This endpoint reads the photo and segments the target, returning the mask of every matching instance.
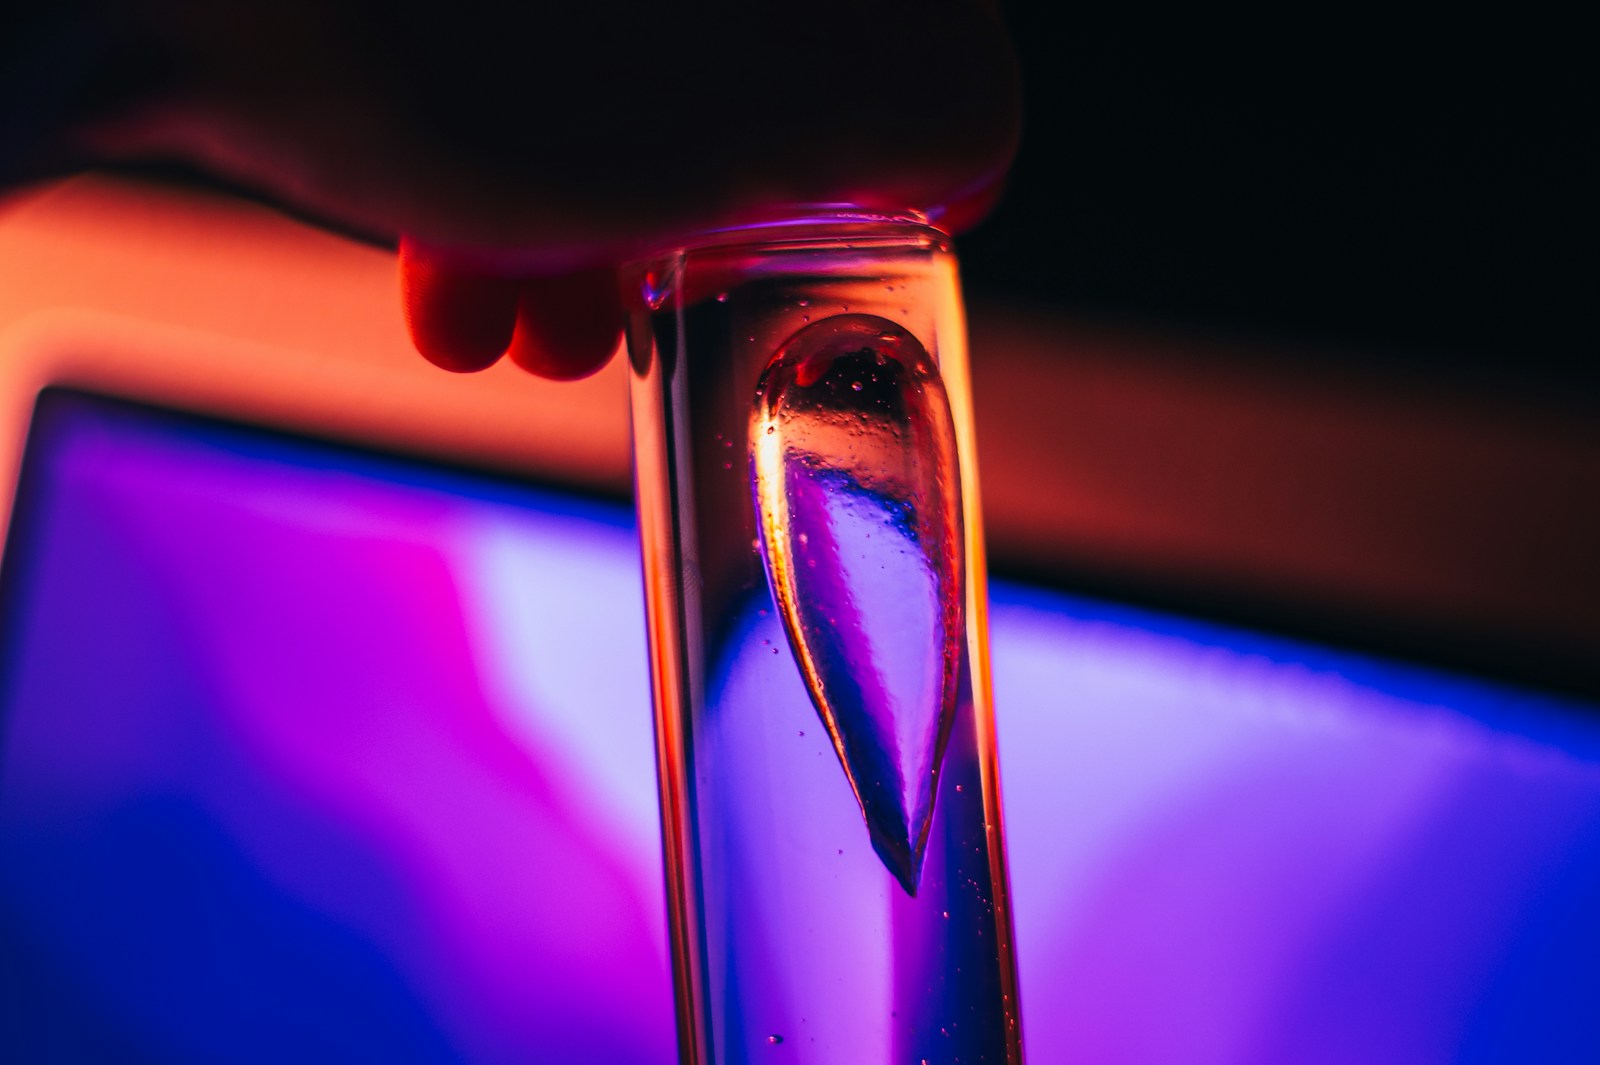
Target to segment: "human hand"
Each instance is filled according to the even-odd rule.
[[[455,0],[446,11],[368,1],[256,0],[228,5],[168,0],[150,5],[141,29],[147,91],[99,108],[70,133],[88,160],[176,159],[316,217],[399,243],[406,315],[419,351],[442,367],[464,371],[485,368],[505,353],[533,372],[561,379],[597,370],[615,348],[621,317],[614,267],[630,255],[685,233],[757,219],[786,203],[844,202],[886,210],[920,209],[954,230],[983,212],[1014,150],[1019,113],[1011,51],[996,17],[982,0],[817,0],[799,5],[725,0],[704,4],[504,5],[483,0]]]

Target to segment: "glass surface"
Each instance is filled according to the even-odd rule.
[[[1021,1054],[988,677],[984,572],[977,502],[964,336],[954,261],[943,235],[919,225],[855,223],[748,231],[639,265],[628,279],[640,302],[630,321],[636,466],[656,698],[684,1060],[702,1065],[768,1061],[779,1044],[791,1062],[1014,1063]]]
[[[672,1062],[674,1051],[636,534],[626,508],[79,396],[54,394],[36,418],[4,573],[4,688],[0,690],[0,1062]],[[996,581],[991,622],[1026,1039],[1033,1063],[1590,1063],[1600,1060],[1600,912],[1600,707],[1256,633]],[[757,658],[784,642],[781,624],[761,617],[743,636]],[[781,713],[816,716],[797,679],[781,690]],[[837,756],[820,742],[810,756],[838,779]],[[876,863],[856,810],[857,861]],[[774,1063],[795,1046],[768,1044]]]

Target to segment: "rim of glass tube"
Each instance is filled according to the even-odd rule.
[[[948,249],[951,237],[921,212],[910,210],[894,212],[875,211],[850,204],[797,204],[774,210],[769,217],[760,220],[706,229],[676,239],[630,257],[630,265],[650,263],[666,257],[737,247],[799,245],[820,243],[849,245],[858,241],[894,243],[921,242]]]

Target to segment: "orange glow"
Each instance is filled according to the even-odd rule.
[[[627,413],[620,359],[592,379],[567,385],[538,380],[507,363],[470,377],[445,374],[416,355],[403,328],[394,255],[301,226],[260,208],[214,197],[87,176],[14,197],[0,208],[0,426],[0,519],[8,511],[21,450],[22,433],[39,388],[59,384],[476,465],[535,473],[625,493],[628,483]]]
[[[1082,321],[1061,313],[977,305],[971,309],[972,383],[949,383],[976,406],[976,449],[984,461],[984,522],[997,556],[1044,570],[1064,570],[1403,619],[1414,626],[1469,627],[1486,639],[1589,655],[1600,640],[1600,613],[1589,590],[1600,584],[1600,432],[1589,412],[1532,399],[1408,379],[1354,361],[1286,359],[1271,344],[1223,342]],[[440,372],[414,354],[404,332],[394,257],[223,197],[89,175],[13,195],[0,208],[0,519],[8,508],[25,424],[38,388],[54,382],[441,458],[543,475],[621,494],[629,487],[627,417],[620,359],[597,377],[568,385],[539,381],[506,364],[466,378]]]

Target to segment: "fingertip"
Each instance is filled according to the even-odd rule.
[[[458,373],[478,372],[496,363],[511,344],[516,324],[520,285],[514,280],[465,269],[402,237],[399,260],[403,308],[410,336],[418,352],[437,366]]]
[[[940,229],[952,234],[959,234],[974,228],[995,210],[1003,196],[1005,189],[1005,179],[1000,177],[983,185],[976,190],[954,198],[937,212],[930,212],[930,218]]]
[[[524,369],[539,376],[556,380],[575,380],[598,372],[610,359],[620,344],[623,313],[615,272],[605,268],[523,282],[517,307],[515,332],[510,343],[510,358]]]

